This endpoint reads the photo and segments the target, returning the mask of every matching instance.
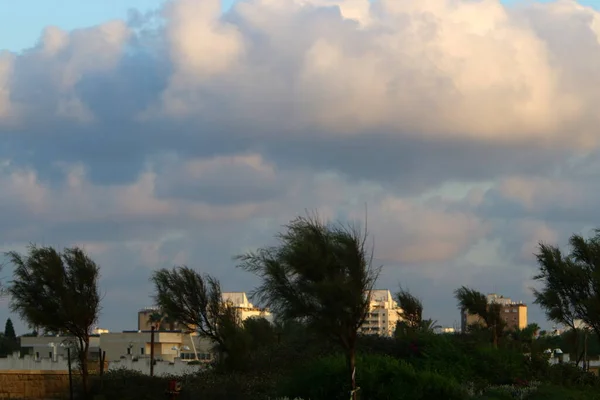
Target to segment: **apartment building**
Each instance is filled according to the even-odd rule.
[[[393,336],[397,322],[402,319],[401,316],[402,309],[400,308],[389,290],[373,290],[365,295],[370,297],[370,308],[366,318],[360,329],[360,333],[367,334],[372,334],[384,336]]]
[[[486,295],[488,304],[501,304],[501,318],[506,324],[506,329],[523,329],[528,325],[527,312],[527,305],[522,302],[516,302],[511,300],[511,299],[495,293]],[[461,310],[461,328],[462,332],[466,332],[469,326],[477,323],[481,323],[481,320],[478,316],[467,313],[466,310]]]

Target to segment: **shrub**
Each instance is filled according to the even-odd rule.
[[[359,393],[360,400],[424,400],[428,399],[463,400],[467,395],[465,390],[454,380],[430,371],[418,371],[411,365],[388,356],[376,355],[362,355],[357,358],[357,383],[360,388]],[[345,359],[342,355],[324,357],[318,360],[304,365],[290,378],[281,386],[280,395],[285,396],[297,396],[314,400],[346,400],[349,396],[349,386]]]

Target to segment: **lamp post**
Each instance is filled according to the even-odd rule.
[[[56,353],[57,347],[56,343],[52,342],[50,342],[49,344],[48,342],[48,347],[52,348],[52,354],[51,361],[55,361],[57,360],[57,356]]]
[[[191,349],[187,346],[183,346],[180,348],[176,346],[173,346],[171,349],[176,351],[177,357],[178,358],[180,358],[180,354],[181,350],[185,350],[188,351]]]
[[[70,397],[68,399],[73,400],[73,383],[72,376],[71,355],[71,345],[68,343],[63,342],[60,346],[67,349],[68,374],[69,376],[69,391]]]

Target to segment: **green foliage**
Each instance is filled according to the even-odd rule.
[[[501,305],[496,303],[489,304],[485,295],[473,289],[463,286],[455,291],[455,296],[458,302],[460,310],[466,310],[469,314],[478,316],[492,336],[492,344],[497,347],[499,338],[503,336],[506,324],[501,317]]]
[[[170,379],[176,379],[182,382],[182,390],[178,400],[202,399],[207,400],[244,400],[248,399],[267,400],[273,397],[273,381],[264,375],[258,375],[235,373],[226,374],[211,372],[207,372],[182,376],[158,376],[152,377],[137,372],[121,369],[105,373],[103,377],[95,380],[92,389],[92,394],[101,394],[109,399],[130,400],[165,400],[165,393]]]
[[[389,400],[402,399],[406,400],[429,399],[445,399],[449,400],[466,398],[466,391],[454,380],[430,371],[418,371],[410,364],[387,356],[375,355],[358,356],[357,365],[357,376],[360,382],[360,388],[359,392],[361,400]],[[345,378],[345,371],[346,365],[344,357],[338,355],[326,357],[299,367],[289,380],[282,385],[280,396],[297,396],[314,400],[346,400],[348,396],[348,384]]]
[[[219,359],[227,359],[232,363],[237,363],[239,353],[245,351],[245,339],[240,332],[241,323],[237,310],[229,303],[223,301],[221,288],[218,280],[208,275],[202,275],[188,267],[176,267],[172,269],[162,269],[154,272],[151,279],[155,287],[154,299],[164,315],[168,315],[170,319],[186,326],[189,330],[198,332],[200,336],[207,338],[213,341],[218,352],[224,356]]]
[[[363,323],[369,310],[370,298],[364,294],[370,292],[378,276],[379,270],[371,267],[373,254],[367,247],[367,233],[353,227],[346,227],[339,224],[327,224],[315,217],[300,217],[287,224],[285,232],[278,235],[279,243],[276,247],[266,248],[236,257],[240,262],[240,267],[257,275],[263,281],[253,294],[259,302],[272,309],[278,317],[285,321],[298,320],[305,321],[325,338],[337,340],[346,354],[348,375],[352,376],[355,365],[355,349],[358,330]],[[351,385],[353,390],[355,384],[354,377]]]
[[[600,400],[600,391],[595,388],[579,388],[579,389],[563,387],[554,385],[550,386],[546,386],[542,386],[536,391],[526,398],[526,400]]]
[[[52,332],[69,334],[77,338],[78,360],[82,375],[83,392],[87,392],[87,360],[91,330],[98,318],[101,298],[98,287],[99,267],[81,248],[67,248],[60,252],[51,247],[38,247],[30,244],[27,255],[22,255],[16,252],[10,252],[6,254],[10,261],[15,267],[11,284],[7,290],[11,297],[10,308],[29,324]]]
[[[549,319],[575,328],[574,319],[581,319],[598,334],[600,333],[600,275],[598,271],[600,267],[600,230],[596,230],[593,237],[586,239],[579,235],[572,235],[570,239],[570,252],[565,254],[557,247],[544,244],[540,244],[537,259],[539,267],[539,272],[534,278],[543,284],[542,290],[534,291],[536,301],[545,311]]]
[[[8,318],[5,323],[4,336],[9,339],[16,340],[17,337],[14,328],[12,320]]]

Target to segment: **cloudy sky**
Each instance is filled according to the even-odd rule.
[[[0,250],[23,250],[28,242],[61,247],[81,245],[101,264],[104,299],[100,326],[111,330],[136,329],[136,310],[151,303],[149,277],[154,269],[184,264],[219,277],[225,290],[251,290],[257,281],[234,266],[233,255],[269,244],[282,225],[309,208],[330,219],[363,220],[366,208],[377,263],[384,266],[378,287],[396,290],[400,283],[423,298],[427,315],[450,327],[460,320],[452,292],[461,284],[531,302],[531,276],[536,272],[533,254],[539,241],[564,245],[571,232],[590,233],[600,219],[600,142],[598,105],[600,101],[600,14],[591,2],[500,2],[493,0],[249,0],[233,4],[210,0],[188,0],[68,1],[57,2],[0,0],[0,57]],[[530,320],[545,325],[542,311],[530,306]],[[0,300],[0,322],[8,316],[8,300]],[[10,280],[11,269],[8,265],[0,275]]]

